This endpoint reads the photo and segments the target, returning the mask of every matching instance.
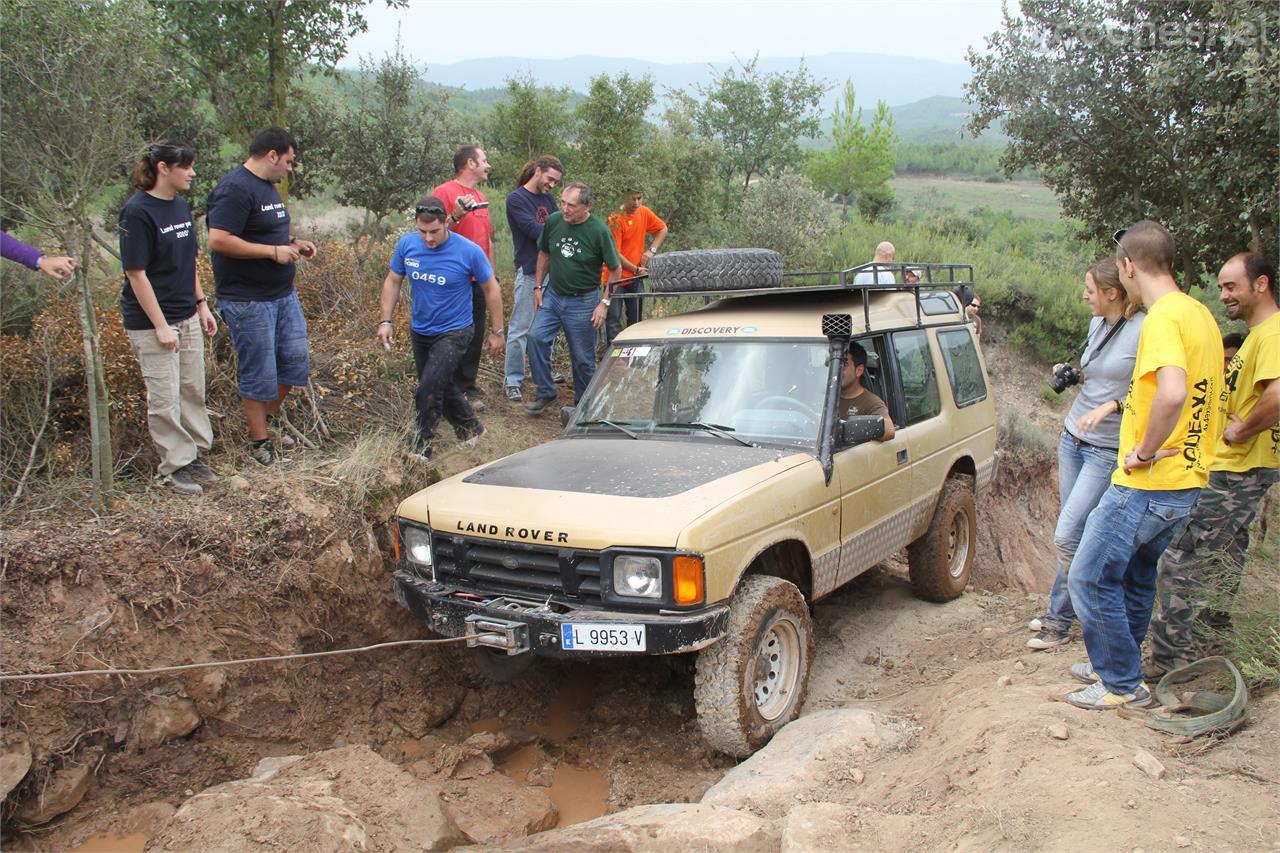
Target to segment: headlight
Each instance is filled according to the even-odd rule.
[[[613,562],[613,591],[618,595],[651,598],[660,598],[662,588],[661,571],[661,561],[656,557],[626,555],[616,557]]]
[[[428,567],[432,565],[432,558],[430,538],[430,531],[422,528],[406,525],[401,528],[403,545],[406,556],[409,561]]]

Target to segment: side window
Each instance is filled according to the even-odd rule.
[[[867,362],[862,381],[863,387],[882,399],[889,408],[891,413],[896,412],[895,397],[890,376],[886,368],[886,343],[883,336],[857,338],[856,343],[860,344],[867,353]],[[894,419],[896,424],[899,417],[896,413]]]
[[[949,377],[954,399],[957,407],[963,407],[986,398],[987,391],[980,363],[970,331],[966,328],[946,330],[938,332],[938,340]]]
[[[892,339],[901,377],[903,397],[907,426],[935,416],[940,413],[940,402],[937,379],[929,349],[927,334],[918,330],[893,334]]]

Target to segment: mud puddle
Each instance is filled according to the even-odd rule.
[[[610,791],[610,783],[606,773],[594,768],[577,766],[560,759],[555,765],[547,792],[559,811],[558,827],[563,827],[600,817],[606,813]],[[586,667],[580,667],[566,678],[541,718],[528,727],[547,744],[561,748],[583,725],[594,701],[598,681]],[[497,763],[498,769],[513,780],[525,784],[543,756],[543,750],[534,743],[513,750]],[[506,727],[501,717],[490,717],[474,721],[471,725],[472,732],[501,732]]]
[[[106,833],[90,837],[85,842],[71,849],[71,853],[142,853],[152,836],[147,833],[133,833],[122,835],[111,833]]]

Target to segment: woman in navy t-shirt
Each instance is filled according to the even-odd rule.
[[[190,206],[179,193],[189,191],[194,174],[194,150],[180,141],[165,141],[148,146],[135,165],[132,182],[138,189],[121,210],[119,218],[120,254],[125,274],[120,302],[124,325],[138,361],[147,391],[148,428],[160,454],[159,474],[166,487],[183,494],[197,495],[218,478],[200,456],[212,445],[212,429],[205,401],[204,353],[201,332],[212,337],[218,329],[196,275],[197,244]]]

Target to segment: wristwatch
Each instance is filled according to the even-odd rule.
[[[505,327],[494,330],[491,330],[490,334],[498,336],[505,337],[506,335],[506,331]]]
[[[605,307],[609,307],[611,302],[611,297],[605,297],[600,300],[600,304],[604,305]]]

